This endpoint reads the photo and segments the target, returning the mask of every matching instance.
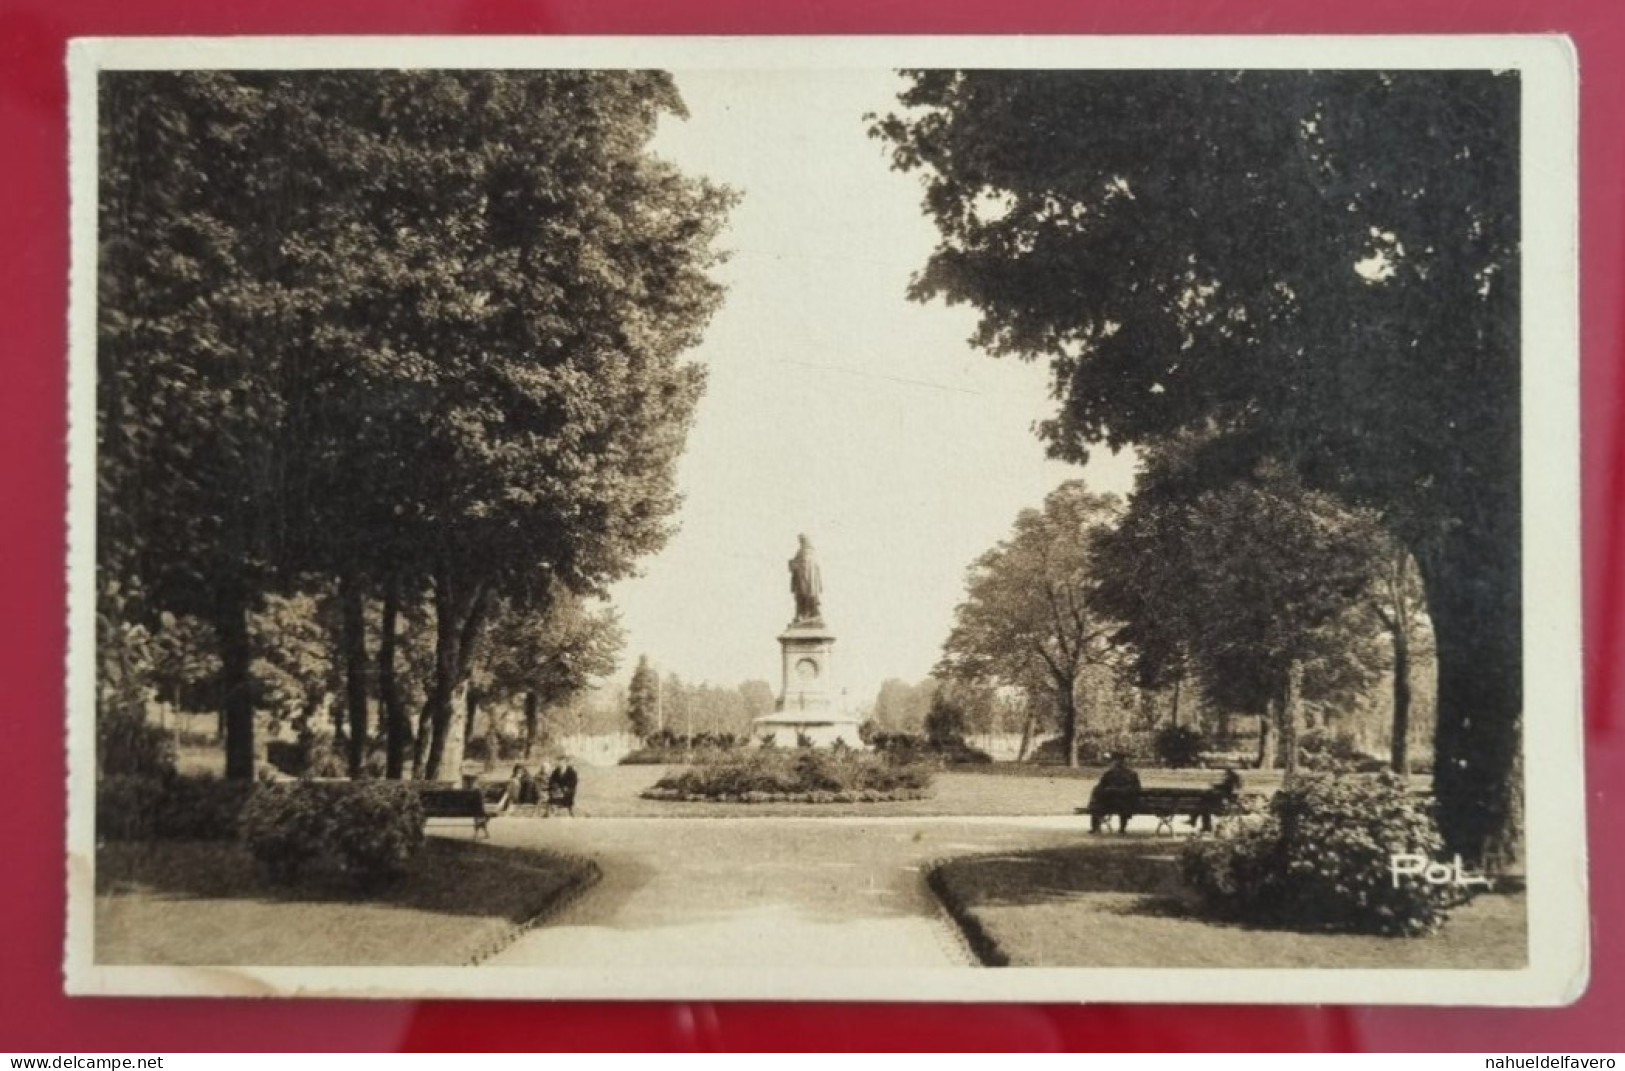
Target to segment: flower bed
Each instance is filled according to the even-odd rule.
[[[642,795],[647,799],[695,802],[770,803],[858,803],[922,799],[930,794],[934,768],[922,763],[899,763],[861,752],[763,749],[697,764],[664,777]]]

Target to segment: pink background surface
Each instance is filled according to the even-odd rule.
[[[1625,765],[1617,668],[1622,656],[1622,459],[1620,369],[1625,360],[1625,137],[1625,9],[1615,0],[1479,0],[1473,4],[1391,0],[1242,0],[1112,2],[836,0],[773,5],[754,0],[543,2],[539,0],[112,0],[0,0],[0,284],[4,329],[0,337],[0,457],[4,457],[0,573],[0,726],[0,872],[0,1049],[15,1051],[638,1048],[1387,1049],[1568,1052],[1625,1048],[1625,943],[1615,908],[1625,904]],[[71,36],[217,34],[820,34],[1525,33],[1568,32],[1580,57],[1583,423],[1588,810],[1592,835],[1593,973],[1589,992],[1573,1007],[1550,1010],[1223,1007],[520,1003],[70,999],[62,995],[65,768],[63,743],[65,422],[67,231],[65,43]]]

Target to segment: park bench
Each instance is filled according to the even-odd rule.
[[[549,785],[545,794],[546,815],[550,816],[557,810],[565,810],[574,818],[574,810],[575,790],[574,786]]]
[[[1204,832],[1211,832],[1213,819],[1230,811],[1235,798],[1214,787],[1198,788],[1152,787],[1124,793],[1107,792],[1094,794],[1088,806],[1076,808],[1074,813],[1090,815],[1092,828],[1097,829],[1112,816],[1122,816],[1124,829],[1129,819],[1143,815],[1157,819],[1156,833],[1173,835],[1175,819],[1187,817]]]
[[[479,789],[426,789],[419,792],[425,820],[472,820],[475,839],[482,833],[489,839],[488,824],[492,816]]]

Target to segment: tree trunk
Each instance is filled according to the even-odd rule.
[[[412,746],[413,750],[412,776],[415,781],[425,779],[429,745],[432,735],[432,721],[433,707],[430,701],[426,701],[419,713],[416,730],[414,734]]]
[[[1411,694],[1409,640],[1407,623],[1402,615],[1396,615],[1395,627],[1391,629],[1393,648],[1393,672],[1391,754],[1391,767],[1394,772],[1403,776],[1409,773],[1408,742]]]
[[[1259,734],[1257,768],[1261,770],[1273,770],[1276,765],[1276,740],[1271,728],[1276,712],[1272,709],[1268,709],[1259,716]]]
[[[458,611],[449,576],[443,572],[437,581],[435,590],[436,640],[432,683],[425,704],[425,713],[429,729],[429,741],[423,776],[428,780],[439,780],[446,744],[446,738],[453,716],[453,693],[459,668],[458,649],[461,631]]]
[[[335,701],[329,704],[328,711],[333,730],[334,747],[342,750],[347,749],[348,733],[345,722],[347,714],[347,704]]]
[[[1058,708],[1061,718],[1062,741],[1067,768],[1077,768],[1079,764],[1078,749],[1078,710],[1075,691],[1075,682],[1056,673],[1055,678],[1055,691]]]
[[[1434,784],[1439,822],[1448,850],[1474,865],[1482,863],[1493,844],[1516,842],[1514,803],[1520,750],[1523,691],[1520,560],[1515,514],[1502,522],[1512,525],[1511,533],[1481,532],[1466,524],[1452,534],[1434,560],[1419,555],[1436,640],[1438,681]]]
[[[491,770],[500,758],[500,738],[498,730],[497,720],[492,712],[487,711],[485,734],[487,759],[486,760],[486,769]]]
[[[1301,718],[1300,707],[1302,668],[1299,662],[1293,661],[1288,667],[1283,680],[1278,707],[1280,721],[1279,746],[1283,759],[1284,776],[1283,783],[1290,784],[1298,772],[1299,760],[1299,726]]]
[[[1179,719],[1182,677],[1175,677],[1173,684],[1171,711],[1171,725],[1174,729],[1179,727]]]
[[[221,716],[225,754],[225,777],[231,780],[252,780],[255,775],[256,743],[251,667],[252,655],[248,621],[248,600],[244,594],[228,585],[218,596],[214,625],[219,645],[221,701]]]
[[[540,709],[538,696],[534,691],[526,692],[524,703],[524,740],[523,755],[526,762],[530,761],[535,742],[538,734]]]
[[[411,734],[410,722],[400,692],[395,670],[400,588],[399,578],[392,577],[385,583],[378,662],[378,685],[386,738],[386,776],[393,780],[400,780],[404,772],[407,749]]]
[[[430,780],[440,780],[454,712],[455,692],[464,682],[483,619],[485,599],[482,586],[476,582],[463,586],[443,568],[435,584],[436,644],[433,680],[425,707],[431,736],[423,775]]]
[[[363,586],[353,574],[348,574],[340,580],[342,662],[345,668],[346,688],[346,705],[349,733],[347,751],[348,776],[353,779],[361,777],[368,734],[368,716],[367,655],[365,643],[365,594]]]
[[[478,708],[478,693],[476,688],[469,687],[464,689],[464,723],[462,737],[465,748],[468,741],[474,740]],[[488,771],[492,768],[495,756],[489,752],[484,761],[484,768]]]
[[[1033,734],[1036,726],[1037,716],[1030,699],[1026,704],[1021,735],[1018,748],[1017,762],[1025,761],[1031,746]]]

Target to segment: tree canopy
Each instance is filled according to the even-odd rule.
[[[1177,453],[1152,451],[1121,523],[1096,537],[1096,581],[1089,594],[1090,604],[1102,617],[1123,623],[1113,638],[1134,650],[1142,683],[1153,685],[1190,675],[1219,707],[1271,716],[1278,725],[1288,771],[1295,768],[1299,702],[1361,691],[1370,683],[1372,620],[1356,613],[1372,588],[1386,547],[1371,517],[1345,507],[1329,494],[1305,490],[1295,475],[1267,462],[1251,478],[1208,489],[1182,479]]]
[[[228,773],[247,776],[253,755],[246,618],[261,598],[312,571],[340,578],[352,683],[368,658],[357,624],[367,591],[380,583],[430,591],[436,603],[436,661],[426,720],[430,776],[440,761],[454,688],[463,684],[493,597],[529,597],[557,583],[578,594],[598,593],[666,539],[677,500],[673,475],[704,377],[684,360],[722,296],[709,274],[730,191],[684,176],[646,151],[661,116],[683,114],[672,79],[655,71],[112,72],[103,76],[99,421],[103,570],[136,580],[153,607],[203,615],[218,630],[227,695]],[[351,723],[365,728],[365,692]]]
[[[1048,494],[1042,508],[1022,511],[1010,536],[978,559],[968,571],[966,599],[960,604],[936,674],[944,679],[1022,687],[1040,679],[1049,690],[1060,715],[1064,745],[1071,765],[1075,765],[1080,713],[1078,698],[1084,673],[1114,661],[1111,639],[1115,626],[1092,611],[1087,598],[1095,578],[1094,549],[1101,531],[1116,520],[1122,504],[1116,496],[1092,494],[1082,480],[1072,480]]]
[[[872,130],[891,144],[895,166],[923,174],[926,210],[942,239],[912,287],[914,297],[974,305],[981,318],[973,341],[994,354],[1048,362],[1059,411],[1039,429],[1052,454],[1082,460],[1093,446],[1152,442],[1184,432],[1211,432],[1211,480],[1222,484],[1265,456],[1280,460],[1313,487],[1375,510],[1414,556],[1424,580],[1439,651],[1439,714],[1435,773],[1443,827],[1453,847],[1478,858],[1506,826],[1521,716],[1518,169],[1520,84],[1516,72],[1054,71],[913,71],[898,112],[875,120]]]

